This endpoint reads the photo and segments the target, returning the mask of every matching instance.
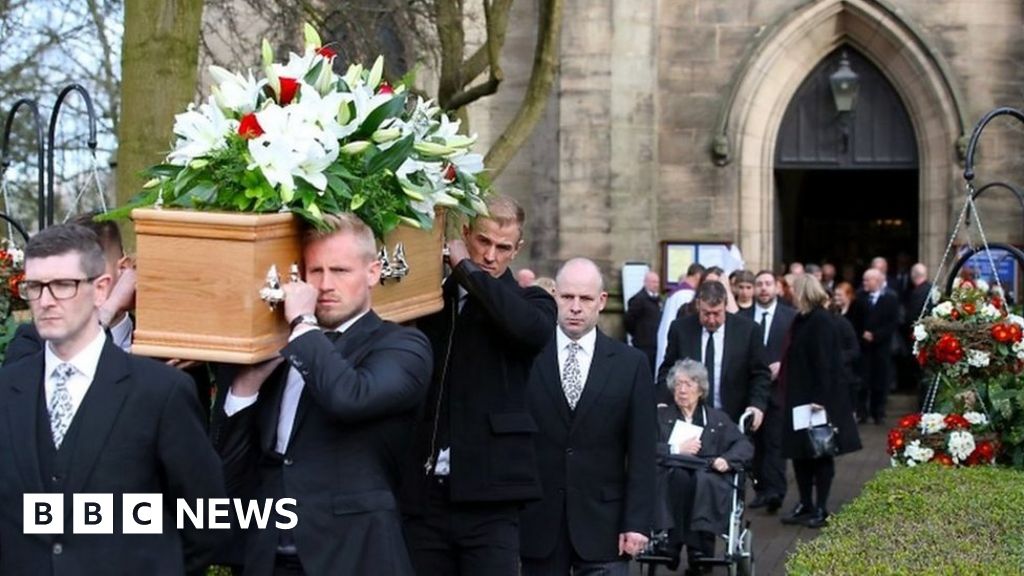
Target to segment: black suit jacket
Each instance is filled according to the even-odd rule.
[[[900,323],[899,301],[895,293],[890,290],[882,290],[874,306],[871,302],[870,294],[865,293],[855,301],[861,306],[862,323],[862,331],[858,336],[862,337],[864,332],[871,332],[873,336],[873,342],[861,341],[865,355],[879,356],[891,354],[892,339],[896,333]]]
[[[414,415],[422,402],[431,371],[430,347],[421,332],[383,321],[371,310],[333,343],[320,331],[311,331],[290,342],[280,353],[288,361],[265,382],[255,404],[215,424],[215,442],[223,457],[229,491],[259,498],[296,498],[298,523],[291,533],[306,574],[413,574],[404,542],[395,492],[399,483],[399,468],[408,448]],[[289,367],[296,367],[304,382],[286,452],[283,456],[276,452],[276,435],[282,397]],[[248,534],[245,575],[271,575],[280,534],[276,529],[254,530]]]
[[[765,411],[769,396],[770,372],[759,327],[745,317],[727,313],[725,324],[725,341],[722,362],[721,381],[716,384],[721,387],[722,410],[737,422],[747,406],[753,406]],[[701,348],[701,334],[702,328],[697,315],[690,315],[674,322],[670,328],[665,360],[659,369],[657,381],[661,391],[659,399],[667,404],[672,402],[666,381],[669,370],[678,360],[689,358],[700,362],[703,355]],[[708,403],[711,404],[713,391],[709,394]]]
[[[126,354],[107,339],[94,378],[74,418],[68,440],[62,450],[74,449],[66,477],[42,478],[39,452],[38,418],[47,413],[44,403],[44,352],[37,352],[0,370],[0,491],[0,575],[22,576],[30,574],[62,575],[137,574],[177,576],[202,567],[224,533],[212,530],[175,530],[175,499],[219,498],[225,495],[220,461],[207,438],[192,384],[184,373],[154,361]],[[60,491],[65,494],[64,535],[22,535],[22,494]],[[112,493],[114,497],[114,535],[76,535],[72,533],[72,493]],[[122,535],[121,500],[124,493],[163,493],[163,533],[158,535]]]
[[[766,348],[766,362],[770,364],[776,362],[781,361],[786,334],[797,314],[795,309],[778,300],[771,324],[768,328],[769,332]],[[760,331],[760,312],[756,304],[749,308],[742,310],[737,314],[745,317],[755,323]]]
[[[552,554],[564,518],[574,549],[584,560],[593,562],[612,561],[618,558],[618,534],[626,532],[649,533],[653,523],[655,476],[656,409],[647,358],[643,354],[598,332],[593,357],[583,392],[575,410],[570,410],[561,383],[555,339],[551,340],[534,365],[530,378],[529,404],[539,429],[536,441],[543,498],[528,505],[520,516],[521,552],[524,557],[542,559]]]
[[[645,289],[641,289],[628,301],[628,310],[624,318],[626,332],[631,336],[633,346],[642,350],[655,350],[657,346],[657,332],[661,317],[661,308],[660,297],[651,297]]]
[[[509,270],[501,278],[494,278],[467,259],[460,262],[444,284],[444,310],[416,322],[432,343],[436,367],[425,407],[417,423],[412,457],[408,460],[403,489],[403,511],[412,514],[422,513],[427,479],[424,464],[446,445],[450,447],[450,497],[452,501],[520,501],[537,498],[540,494],[532,435],[537,428],[526,407],[527,378],[535,357],[551,337],[556,315],[556,305],[549,293],[539,287],[520,288]],[[459,285],[468,292],[462,313],[458,309]]]

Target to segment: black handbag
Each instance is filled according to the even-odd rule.
[[[810,458],[816,459],[835,456],[838,452],[838,442],[837,431],[831,423],[813,426],[806,429],[809,448]]]

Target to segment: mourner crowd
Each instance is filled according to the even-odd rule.
[[[786,461],[791,460],[801,499],[782,523],[825,526],[835,456],[861,447],[855,421],[882,423],[893,375],[893,355],[929,291],[922,264],[890,276],[881,257],[862,276],[859,289],[836,278],[834,266],[792,265],[787,275],[691,266],[663,303],[658,275],[649,272],[624,317],[631,346],[605,335],[597,325],[608,298],[599,266],[584,258],[569,259],[551,280],[509,268],[523,244],[524,211],[508,198],[492,197],[488,215],[467,223],[448,245],[450,274],[443,284],[444,310],[403,327],[383,320],[372,310],[371,290],[381,277],[373,235],[358,218],[328,216],[329,231],[311,230],[303,238],[303,279],[284,285],[284,314],[291,327],[290,339],[275,360],[245,367],[156,360],[130,355],[134,275],[115,226],[91,221],[49,227],[32,237],[25,251],[25,278],[18,288],[34,314],[9,346],[0,382],[0,575],[201,574],[210,563],[231,566],[244,575],[507,575],[628,574],[630,558],[649,551],[652,534],[678,563],[685,548],[690,573],[699,573],[699,557],[712,555],[728,510],[729,473],[743,467],[754,481],[756,495],[749,507],[778,511],[786,491]],[[165,510],[161,534],[25,534],[23,520],[24,493],[114,494],[116,518],[122,494],[162,492],[166,503],[178,498],[296,499],[295,529],[176,530],[173,509]],[[816,455],[795,419],[801,409],[825,417],[835,430],[834,451]],[[704,464],[690,468],[671,465],[688,456]]]

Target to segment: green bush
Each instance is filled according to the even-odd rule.
[[[800,544],[787,562],[787,573],[796,576],[849,575],[961,575],[1024,574],[1024,473],[1000,468],[973,468],[951,469],[932,464],[921,467],[886,469],[864,487],[863,493],[830,521],[830,525],[818,538]]]

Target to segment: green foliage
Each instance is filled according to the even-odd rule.
[[[13,337],[19,323],[18,322],[13,315],[8,315],[0,323],[0,365],[4,361],[6,349]]]
[[[831,524],[818,538],[800,544],[787,562],[787,574],[798,576],[857,575],[907,575],[1024,574],[1024,473],[1000,468],[986,467],[952,469],[930,464],[925,466],[884,470],[865,487],[861,495],[832,519]]]

